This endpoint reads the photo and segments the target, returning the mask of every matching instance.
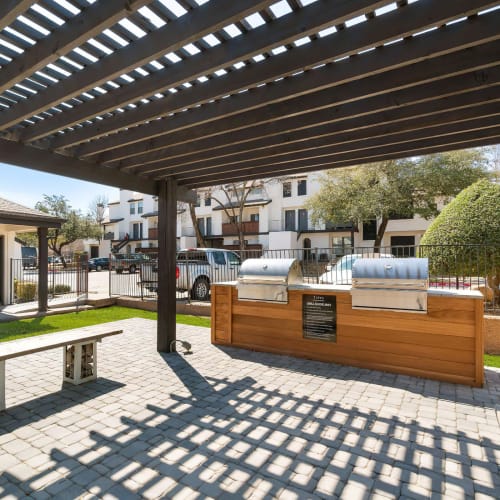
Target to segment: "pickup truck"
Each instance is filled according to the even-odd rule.
[[[181,250],[177,253],[176,270],[176,287],[178,291],[189,292],[191,298],[195,300],[208,300],[210,295],[210,287],[213,282],[236,280],[241,263],[240,257],[235,252],[227,250],[207,248],[192,249]],[[141,281],[146,288],[151,291],[157,291],[157,265],[152,263],[141,264]]]

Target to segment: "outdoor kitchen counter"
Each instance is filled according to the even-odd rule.
[[[344,364],[476,386],[483,386],[483,298],[480,291],[428,289],[427,312],[353,309],[349,285],[326,285],[312,284],[292,285],[288,286],[288,303],[271,303],[238,299],[237,282],[212,284],[212,322],[211,333],[212,343]]]

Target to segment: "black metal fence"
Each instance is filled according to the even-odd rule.
[[[458,290],[480,290],[485,297],[485,311],[499,313],[500,246],[488,245],[439,245],[421,246],[402,246],[380,247],[376,253],[373,248],[359,247],[351,248],[347,254],[338,248],[323,248],[264,250],[220,251],[211,248],[208,252],[195,251],[178,255],[177,268],[178,300],[210,301],[210,284],[216,282],[236,280],[241,262],[249,258],[294,258],[300,262],[305,281],[311,283],[351,284],[351,268],[356,259],[363,257],[427,257],[429,261],[429,287],[436,288]],[[157,299],[157,273],[158,265],[157,256],[149,253],[139,261],[137,256],[122,260],[122,270],[112,268],[109,275],[111,295],[127,296],[145,299]]]
[[[59,259],[50,259],[48,265],[48,300],[54,302],[59,300],[72,299],[84,296],[88,293],[88,278],[87,259],[86,255],[67,256],[64,263]],[[35,259],[30,258],[26,259],[10,259],[10,287],[9,298],[11,304],[16,304],[34,301],[38,299],[39,262]]]

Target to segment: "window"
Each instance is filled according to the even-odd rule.
[[[195,207],[200,207],[200,194],[198,193],[197,192],[196,199]]]
[[[415,236],[391,236],[391,252],[394,256],[399,257],[415,257]]]
[[[295,210],[286,210],[285,213],[285,230],[288,231],[295,231]]]
[[[205,193],[204,201],[204,205],[207,206],[211,206],[211,198],[210,193]]]
[[[406,214],[402,213],[391,212],[389,215],[389,220],[398,220],[411,219],[415,216],[414,215],[413,213],[409,214],[411,213]]]
[[[297,190],[297,195],[299,196],[303,196],[307,194],[307,180],[303,179],[305,180],[300,180],[298,181]]]
[[[137,212],[138,214],[142,214],[143,212],[143,201],[138,201],[137,204]]]
[[[298,230],[301,231],[307,231],[308,227],[308,213],[307,209],[299,209],[298,212]]]
[[[283,197],[291,197],[292,193],[292,191],[291,182],[283,182]]]
[[[239,215],[235,215],[237,216],[230,216],[229,219],[229,223],[233,224],[237,224],[238,223],[240,218]]]
[[[227,258],[230,265],[240,265],[240,259],[238,255],[231,252],[232,253],[227,253]]]
[[[135,214],[135,203],[131,203],[129,208],[130,212],[131,215]]]
[[[132,227],[132,238],[135,240],[142,239],[143,237],[143,223],[134,223]]]
[[[211,217],[207,217],[206,220],[206,235],[209,236],[212,234],[212,229],[211,227],[212,223],[212,219]]]
[[[369,220],[371,221],[364,222],[363,225],[363,240],[374,240],[376,239],[377,229],[377,225],[376,220]]]
[[[253,213],[255,214],[250,214],[250,221],[253,222],[258,222],[259,220],[259,214],[257,213]]]
[[[213,259],[215,264],[220,265],[225,265],[226,263],[225,257],[223,252],[218,251],[214,251],[212,255],[213,255]]]

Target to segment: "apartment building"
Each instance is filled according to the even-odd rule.
[[[369,221],[358,228],[350,225],[312,224],[309,213],[305,206],[307,198],[320,189],[319,172],[292,176],[282,179],[264,182],[252,191],[246,200],[241,214],[231,209],[237,202],[236,196],[228,196],[222,191],[204,189],[198,191],[198,199],[195,211],[197,224],[206,246],[222,248],[240,248],[237,219],[241,218],[246,248],[267,250],[280,249],[320,249],[333,248],[335,254],[342,255],[352,247],[373,247],[378,221]],[[158,222],[158,209],[156,197],[121,189],[119,200],[109,204],[109,217],[104,223],[104,239],[101,243],[100,254],[104,255],[112,249],[122,252],[154,251],[157,246]],[[416,216],[411,219],[394,217],[389,222],[382,242],[383,246],[416,245],[431,222]],[[177,248],[196,247],[196,235],[188,206],[179,202],[177,226]]]

